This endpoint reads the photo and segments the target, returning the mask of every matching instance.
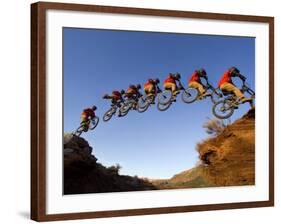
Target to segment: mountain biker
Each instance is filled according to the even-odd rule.
[[[205,69],[201,68],[202,69],[195,70],[188,81],[189,84],[188,85],[189,87],[197,89],[199,93],[199,97],[209,96],[211,94],[207,92],[206,91],[206,85],[205,87],[202,83],[202,79],[206,79],[205,80],[208,85],[208,79],[207,74]]]
[[[124,95],[126,97],[128,98],[126,99],[131,99],[135,101],[134,108],[135,110],[138,102],[138,100],[141,96],[141,94],[139,90],[141,89],[141,85],[140,84],[136,85],[130,84],[127,90]]]
[[[105,99],[111,99],[112,107],[115,106],[117,106],[119,108],[121,107],[121,102],[123,102],[123,94],[126,92],[123,90],[120,91],[114,90],[111,95],[106,94],[102,97]],[[121,116],[121,113],[119,109],[118,115],[119,116]]]
[[[223,91],[221,92],[225,92],[234,93],[234,94],[238,99],[241,103],[247,102],[251,102],[253,100],[250,98],[248,98],[244,96],[244,95],[238,87],[236,87],[232,80],[233,77],[238,77],[244,82],[246,79],[246,77],[241,74],[239,70],[235,67],[231,67],[226,71],[224,73],[219,80],[218,87]]]
[[[87,132],[90,126],[90,121],[95,118],[95,112],[97,108],[96,106],[92,106],[92,108],[86,108],[82,111],[81,116],[81,120],[80,124],[84,126],[84,131]]]
[[[137,98],[141,95],[139,91],[139,90],[141,87],[141,85],[137,84],[139,85],[134,85],[133,84],[129,85],[129,86],[126,92],[125,91],[125,96],[128,98]]]
[[[147,96],[156,95],[157,91],[157,84],[159,84],[159,79],[150,79],[152,78],[148,79],[146,83],[144,85],[144,90]]]
[[[167,78],[164,81],[164,86],[163,84],[164,89],[169,90],[171,90],[174,98],[175,98],[178,92],[179,92],[177,84],[176,80],[177,81],[179,81],[180,77],[181,78],[180,74],[175,74],[177,75],[170,73],[169,73]]]
[[[152,78],[148,79],[146,83],[144,84],[144,88],[145,94],[149,97],[153,97],[153,99],[151,103],[152,104],[156,103],[154,101],[156,96],[158,92],[158,86],[157,86],[159,83],[159,79],[150,79]]]

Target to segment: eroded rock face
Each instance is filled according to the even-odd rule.
[[[204,170],[205,178],[219,186],[255,185],[255,114],[255,110],[251,108],[251,110],[240,119],[239,119],[232,124],[226,127],[224,131],[219,135],[213,138],[208,139],[197,145],[197,148],[199,153],[199,157],[203,164],[207,165]]]
[[[97,160],[91,153],[92,153],[92,147],[90,147],[87,141],[82,138],[76,136],[71,134],[66,134],[64,137],[64,167],[67,167],[73,165],[72,163],[78,164],[77,163],[77,162],[81,162],[85,165],[89,165],[94,166]]]
[[[153,185],[146,181],[142,179],[135,177],[127,176],[118,174],[119,168],[112,166],[108,168],[97,162],[98,160],[93,154],[93,150],[86,140],[80,137],[74,136],[71,134],[65,134],[64,139],[64,194],[98,193],[107,192],[134,191],[156,189]]]

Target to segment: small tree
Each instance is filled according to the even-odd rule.
[[[112,166],[108,167],[108,170],[113,173],[115,174],[119,174],[120,169],[122,168],[120,164],[117,163],[115,166]]]
[[[225,128],[226,126],[223,121],[223,120],[216,119],[212,119],[208,118],[208,119],[203,125],[203,126],[206,130],[207,133],[211,135],[216,136],[222,133],[222,132]]]

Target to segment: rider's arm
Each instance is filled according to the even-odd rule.
[[[246,77],[239,73],[239,74],[236,75],[244,82],[246,79]]]
[[[247,80],[245,79],[247,78],[240,73],[232,73],[231,76],[234,77],[238,77],[243,81]]]
[[[207,87],[209,85],[208,78],[207,76],[202,76],[203,79],[205,79]]]
[[[106,94],[102,97],[105,99],[110,99],[110,96],[107,94]]]

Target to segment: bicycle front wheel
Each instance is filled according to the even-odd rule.
[[[107,111],[106,111],[103,117],[103,121],[107,122],[108,121],[112,118],[113,114],[117,111],[115,109],[111,108]]]
[[[213,105],[212,111],[215,116],[220,119],[226,119],[232,116],[232,115],[234,111],[234,107],[233,107],[231,102],[226,100],[223,100],[219,101]]]
[[[99,122],[99,117],[95,116],[97,117],[95,117],[91,120],[90,127],[89,129],[92,130],[96,128]]]

